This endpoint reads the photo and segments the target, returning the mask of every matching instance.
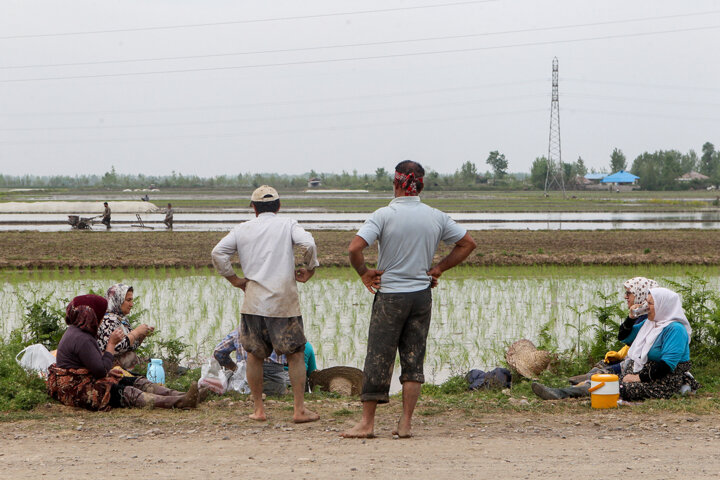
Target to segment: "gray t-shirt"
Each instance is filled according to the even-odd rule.
[[[380,292],[385,293],[413,292],[425,289],[430,285],[430,277],[426,274],[432,265],[433,257],[441,240],[448,244],[457,243],[467,232],[445,213],[423,204],[418,196],[406,196],[393,199],[388,206],[376,210],[366,221],[356,234],[361,237],[370,245],[378,241],[379,255],[377,268],[384,271],[381,280]]]

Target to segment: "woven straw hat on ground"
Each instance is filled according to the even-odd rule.
[[[363,374],[362,370],[353,367],[337,366],[321,370],[317,370],[311,373],[309,377],[309,383],[312,390],[315,386],[319,386],[321,390],[333,392],[348,396],[355,396],[361,394]]]
[[[532,342],[526,339],[521,339],[511,345],[506,353],[506,360],[510,366],[524,377],[533,379],[540,375],[548,366],[552,358],[552,353],[542,350],[538,350]]]

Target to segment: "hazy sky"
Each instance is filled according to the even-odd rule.
[[[534,158],[547,153],[552,59],[560,58],[560,112],[563,161],[575,161],[580,154],[589,167],[606,168],[613,147],[622,148],[630,161],[646,149],[700,150],[704,141],[720,142],[720,4],[717,0],[673,1],[500,0],[486,1],[420,0],[291,1],[107,0],[2,0],[0,8],[0,173],[9,175],[103,173],[113,165],[121,173],[218,175],[252,172],[304,173],[310,171],[367,173],[409,157],[443,173],[451,172],[470,159],[484,172],[488,153],[498,149],[507,156],[510,171],[528,171]]]

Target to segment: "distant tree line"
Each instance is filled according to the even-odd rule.
[[[155,176],[140,174],[121,174],[113,167],[103,175],[49,176],[24,175],[19,177],[0,174],[0,188],[103,188],[107,189],[176,188],[243,188],[250,189],[265,184],[287,189],[307,189],[309,179],[318,179],[323,188],[348,189],[389,190],[392,185],[392,173],[384,168],[377,168],[374,174],[358,174],[357,171],[336,173],[319,173],[313,170],[305,174],[295,175],[271,174],[252,174],[222,175],[211,177],[200,177],[196,175],[184,175],[173,171],[171,175]],[[660,150],[653,153],[644,152],[633,160],[630,172],[640,177],[639,184],[643,190],[667,190],[697,188],[720,184],[720,155],[712,143],[706,142],[702,147],[702,153],[699,157],[693,149],[684,154],[676,150]],[[425,181],[426,189],[434,190],[528,189],[533,188],[543,189],[548,171],[547,157],[542,156],[535,159],[529,173],[508,173],[509,163],[504,154],[496,150],[490,152],[485,162],[491,169],[481,173],[476,163],[467,160],[455,173],[443,174],[431,169],[426,170]],[[554,167],[562,169],[562,174],[568,188],[572,188],[577,179],[586,176],[588,170],[583,159],[579,156],[576,161]],[[615,148],[611,153],[608,174],[627,169],[627,160],[622,150]],[[677,178],[692,171],[708,176],[709,180],[694,180],[690,182],[677,182]]]

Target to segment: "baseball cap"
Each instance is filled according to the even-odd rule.
[[[251,201],[254,202],[261,203],[274,201],[279,199],[279,195],[275,189],[267,185],[262,185],[253,192],[251,196]]]

